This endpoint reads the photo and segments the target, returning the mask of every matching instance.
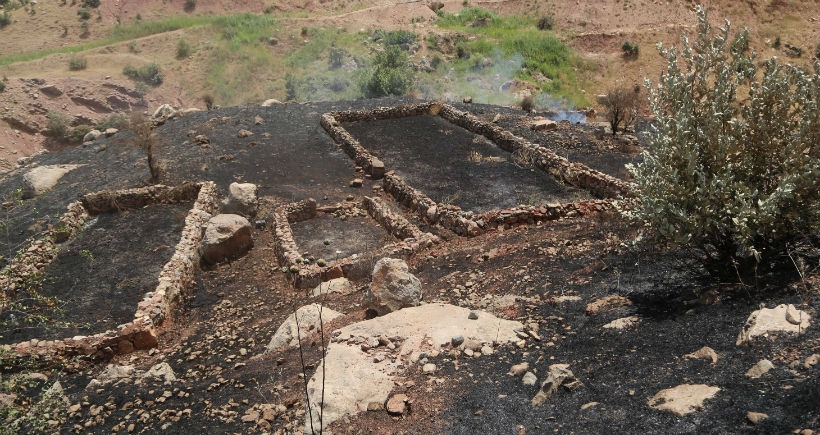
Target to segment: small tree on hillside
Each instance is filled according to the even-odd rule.
[[[698,7],[698,33],[693,43],[683,36],[681,50],[658,48],[668,63],[657,87],[649,87],[649,105],[658,119],[647,139],[651,145],[643,155],[643,161],[630,168],[638,188],[639,205],[628,214],[643,220],[660,240],[688,245],[697,249],[708,271],[723,278],[735,280],[757,272],[758,266],[773,264],[773,260],[783,259],[792,245],[810,235],[816,238],[820,215],[820,62],[815,63],[813,73],[797,67],[781,64],[774,58],[758,64],[749,48],[749,33],[745,30],[733,36],[729,34],[729,23],[714,33],[703,8]]]
[[[361,85],[365,94],[370,97],[376,97],[388,95],[402,95],[406,93],[410,90],[414,77],[413,69],[408,62],[408,55],[396,45],[388,45],[385,50],[376,54],[373,68],[364,75]]]
[[[606,119],[610,124],[613,134],[616,134],[622,125],[625,129],[633,123],[635,119],[640,93],[640,89],[630,88],[617,88],[609,91],[605,99],[601,102],[604,108]]]

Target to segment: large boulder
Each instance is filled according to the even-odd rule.
[[[251,234],[251,224],[246,218],[233,214],[221,214],[211,218],[206,225],[205,233],[200,246],[200,252],[204,262],[212,265],[224,260],[239,257],[249,250],[253,245]]]
[[[375,265],[372,274],[372,282],[365,295],[365,308],[379,316],[408,307],[419,306],[422,298],[421,284],[419,280],[409,272],[406,262],[400,259],[382,258]]]
[[[683,384],[675,387],[662,390],[650,399],[648,403],[649,407],[663,411],[667,411],[678,416],[682,416],[700,410],[704,410],[704,401],[712,398],[721,390],[718,387],[701,384]]]
[[[237,214],[250,219],[256,216],[258,207],[257,185],[250,183],[234,183],[230,184],[228,197],[222,203],[224,213]]]
[[[51,165],[36,167],[26,173],[23,177],[22,198],[26,199],[35,197],[54,187],[61,178],[67,173],[84,165]]]
[[[318,304],[310,304],[297,309],[295,313],[289,316],[281,326],[279,327],[266,348],[266,352],[272,352],[288,346],[294,347],[299,345],[299,338],[304,339],[309,336],[318,331],[320,327],[344,314],[324,307]],[[326,335],[330,336],[330,331],[326,331]]]
[[[90,131],[83,137],[83,143],[91,142],[101,137],[104,134],[100,130],[94,129]]]

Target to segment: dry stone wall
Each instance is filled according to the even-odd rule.
[[[202,227],[219,207],[216,186],[211,182],[198,183],[188,183],[178,187],[171,187],[159,185],[118,191],[107,191],[86,195],[79,201],[71,203],[55,229],[47,231],[39,241],[35,241],[25,253],[12,261],[1,273],[0,285],[22,283],[27,274],[41,272],[56,255],[56,240],[65,240],[76,232],[91,215],[118,211],[161,203],[176,203],[196,199],[186,218],[181,237],[169,262],[163,267],[157,288],[145,296],[136,309],[134,320],[111,330],[89,336],[78,336],[57,340],[32,340],[2,347],[5,352],[13,352],[17,359],[46,359],[76,355],[84,355],[105,359],[117,354],[129,353],[136,349],[145,349],[157,346],[156,328],[168,318],[176,302],[187,294],[190,289],[199,260],[198,248],[202,233]],[[36,270],[32,272],[30,264],[35,265]]]

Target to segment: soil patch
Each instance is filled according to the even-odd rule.
[[[435,201],[459,206],[463,209],[479,213],[495,209],[510,208],[520,205],[541,205],[558,202],[569,202],[590,197],[582,190],[563,185],[545,173],[515,164],[515,157],[504,151],[482,136],[474,134],[432,114],[412,117],[343,124],[345,128],[366,148],[385,162],[386,170],[393,170],[411,185],[419,189]]]

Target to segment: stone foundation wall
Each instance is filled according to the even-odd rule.
[[[55,236],[65,240],[78,230],[90,215],[121,210],[159,203],[171,203],[188,201],[196,197],[196,201],[186,217],[181,237],[169,262],[164,266],[159,278],[159,284],[153,292],[147,293],[136,309],[134,320],[112,330],[89,336],[79,336],[57,340],[32,340],[11,345],[4,345],[3,350],[13,352],[18,359],[46,359],[76,355],[86,355],[96,358],[107,359],[116,354],[125,354],[137,349],[151,348],[157,345],[156,330],[170,315],[177,301],[188,294],[199,260],[198,248],[202,235],[202,228],[218,208],[218,198],[215,184],[211,182],[200,183],[189,183],[178,187],[156,186],[118,191],[107,191],[87,195],[79,201],[70,204],[54,233],[46,232],[43,238],[33,244],[25,254],[16,259],[3,270],[2,276],[11,279],[13,283],[21,276],[25,277],[29,270],[18,266],[36,257],[42,261],[34,263],[38,265],[38,272],[44,269],[56,255]]]
[[[591,200],[572,203],[548,205],[539,207],[522,207],[492,211],[476,216],[476,221],[482,223],[484,227],[488,229],[523,224],[530,224],[570,217],[577,217],[616,210],[612,202],[607,200]]]
[[[547,148],[527,141],[494,124],[481,121],[470,113],[460,111],[450,105],[437,102],[428,102],[419,104],[376,108],[369,111],[345,111],[325,113],[322,117],[322,125],[331,137],[340,144],[347,154],[370,173],[371,160],[376,158],[341,126],[340,123],[396,118],[429,114],[439,116],[451,123],[474,133],[484,136],[506,151],[524,153],[534,166],[563,182],[588,191],[601,198],[614,198],[631,196],[631,184],[616,178],[592,169],[578,162],[570,162]]]
[[[328,280],[343,277],[354,280],[368,277],[377,259],[386,256],[407,257],[423,247],[428,247],[441,241],[438,237],[424,232],[403,217],[393,212],[378,199],[365,197],[362,206],[372,218],[385,228],[390,234],[401,240],[366,255],[353,256],[331,261],[325,267],[297,262],[301,255],[292,233],[290,223],[315,217],[318,211],[314,200],[307,200],[278,207],[273,214],[274,253],[280,266],[287,269],[294,286],[299,289],[312,288]],[[321,212],[333,212],[351,204],[346,203],[341,205],[322,207]],[[288,270],[294,266],[298,269],[295,273]]]
[[[390,194],[399,202],[415,212],[423,219],[432,225],[438,223],[457,234],[463,236],[476,236],[482,234],[483,230],[479,225],[457,206],[447,205],[439,205],[421,192],[413,188],[402,179],[393,173],[389,173],[384,176],[383,185],[384,191]]]

